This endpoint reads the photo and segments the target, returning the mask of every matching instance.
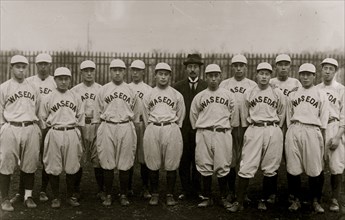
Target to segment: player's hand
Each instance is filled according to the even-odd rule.
[[[331,138],[329,142],[329,148],[330,150],[334,150],[338,148],[336,147],[338,147],[340,142],[340,138],[334,137],[335,138]]]

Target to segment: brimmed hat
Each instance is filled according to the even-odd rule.
[[[85,60],[87,61],[83,61],[80,65],[80,70],[86,69],[87,68],[91,68],[95,69],[96,67],[95,63],[94,62],[90,60]]]
[[[200,54],[189,54],[188,53],[187,60],[182,63],[185,65],[192,64],[196,64],[203,65],[202,59]]]
[[[286,61],[291,63],[291,59],[289,55],[285,54],[281,54],[277,56],[275,60],[276,65],[277,63],[282,61]]]
[[[64,67],[60,67],[56,69],[54,73],[54,77],[61,76],[71,76],[71,72],[68,68]]]
[[[332,58],[328,58],[324,59],[321,63],[321,65],[325,64],[329,64],[333,65],[337,68],[338,68],[338,64],[337,60],[336,60]]]
[[[210,64],[206,67],[205,71],[206,75],[208,73],[214,72],[218,72],[221,73],[221,69],[220,69],[219,65],[215,64]]]
[[[109,68],[113,68],[117,67],[126,69],[126,66],[124,62],[120,59],[115,59],[111,61]]]
[[[245,56],[240,54],[237,55],[235,55],[231,60],[232,65],[234,63],[242,63],[247,64],[247,60]]]
[[[166,63],[161,62],[163,63],[158,63],[155,68],[155,71],[160,70],[166,70],[171,72],[172,71],[170,66]]]
[[[139,60],[134,60],[131,64],[130,68],[135,68],[143,70],[145,69],[145,63],[143,61]]]
[[[304,72],[309,72],[314,74],[316,73],[316,69],[314,65],[310,63],[306,63],[302,64],[299,68],[299,73]]]
[[[21,55],[16,55],[12,57],[10,63],[12,64],[19,63],[23,63],[28,65],[29,63],[26,57],[25,57]]]
[[[270,64],[266,62],[261,62],[263,63],[259,63],[257,67],[257,71],[262,70],[268,70],[272,72],[272,66]]]
[[[43,53],[39,54],[36,56],[35,62],[36,64],[41,62],[52,63],[52,58],[49,54]]]

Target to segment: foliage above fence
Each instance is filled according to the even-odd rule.
[[[95,52],[46,52],[52,55],[53,60],[51,73],[58,67],[63,66],[69,68],[72,72],[72,84],[75,85],[81,82],[79,66],[81,62],[88,59],[94,61],[97,69],[96,74],[96,83],[105,84],[111,80],[109,72],[109,65],[111,61],[116,58],[122,59],[129,68],[132,61],[139,59],[144,60],[146,67],[144,81],[150,85],[154,85],[154,68],[157,63],[162,62],[166,62],[172,67],[173,73],[171,83],[178,81],[185,78],[184,67],[183,62],[188,54],[154,53],[117,53]],[[12,56],[18,54],[26,56],[30,62],[29,67],[28,76],[34,75],[37,71],[35,63],[35,57],[42,51],[0,51],[0,83],[4,82],[10,78],[9,63]],[[317,72],[320,72],[320,64],[323,59],[327,57],[335,58],[339,63],[339,67],[344,67],[344,55],[335,55],[307,54],[290,54],[292,61],[292,69],[291,76],[297,78],[298,69],[301,64],[306,62],[313,63],[317,68]],[[202,54],[204,65],[201,72],[201,77],[204,78],[204,69],[206,65],[213,63],[220,65],[224,79],[232,76],[231,69],[231,59],[234,54]],[[244,54],[248,60],[248,69],[247,78],[254,79],[257,64],[261,62],[269,62],[274,66],[275,57],[279,54]],[[127,67],[127,74],[124,81],[130,82],[130,71]],[[316,83],[321,82],[320,74],[317,74]]]

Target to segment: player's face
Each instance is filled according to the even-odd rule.
[[[322,67],[321,71],[322,73],[323,80],[326,82],[331,82],[333,79],[335,75],[336,71],[336,67],[334,65],[328,64],[324,64]]]
[[[28,65],[24,63],[16,63],[11,66],[11,67],[13,75],[14,78],[19,81],[23,81],[24,80],[27,73],[27,71]]]
[[[310,72],[301,72],[299,75],[300,81],[303,87],[306,88],[310,88],[313,84],[315,78],[315,74],[314,74]]]
[[[277,75],[277,76],[284,77],[288,77],[288,75],[291,69],[291,65],[290,62],[286,61],[281,61],[277,63],[276,64],[276,70],[275,68]]]
[[[168,86],[169,85],[169,81],[171,77],[171,72],[167,70],[157,70],[156,73],[155,77],[157,85],[157,86],[164,87]]]
[[[247,71],[247,65],[243,63],[233,63],[231,66],[232,70],[234,74],[234,77],[239,80],[243,79],[244,78]]]
[[[257,79],[257,83],[262,85],[266,85],[269,84],[270,78],[271,80],[271,72],[272,71],[268,70],[262,69],[264,70],[259,70],[257,73],[256,77]]]
[[[144,71],[143,69],[133,68],[131,68],[131,73],[132,79],[134,83],[138,83],[142,81],[143,81],[143,77]]]
[[[71,81],[71,77],[70,76],[66,76],[62,75],[64,76],[58,76],[54,77],[55,83],[56,81],[57,88],[60,92],[64,92],[67,91],[70,85]]]
[[[206,74],[206,81],[208,84],[208,88],[211,90],[216,90],[218,88],[219,84],[221,81],[221,74],[218,72],[211,72]]]
[[[47,62],[40,62],[36,64],[38,72],[38,74],[43,75],[47,75],[51,72],[50,71],[51,64]]]
[[[188,77],[192,78],[193,80],[197,77],[199,77],[200,71],[200,65],[198,64],[188,64],[186,67],[186,71],[188,75]]]
[[[95,81],[95,69],[93,68],[85,68],[81,70],[82,76],[83,81],[89,82],[91,83]]]
[[[113,67],[115,68],[110,68],[110,72],[112,77],[113,82],[118,85],[122,83],[124,78],[125,70],[124,68],[118,67]]]

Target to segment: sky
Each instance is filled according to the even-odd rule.
[[[344,29],[344,21],[345,1],[290,1],[286,0],[274,1],[73,1],[7,1],[1,0],[0,43],[0,50],[36,50],[51,51],[55,50],[84,51],[131,52],[172,52],[231,53],[272,53],[329,52],[344,53],[345,42]]]

